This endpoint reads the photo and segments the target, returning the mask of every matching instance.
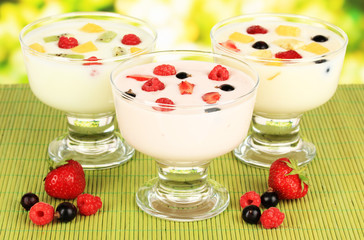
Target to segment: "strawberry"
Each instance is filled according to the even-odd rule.
[[[272,163],[269,173],[268,185],[278,194],[279,199],[295,199],[300,198],[306,195],[308,191],[307,178],[303,175],[303,171],[307,168],[307,166],[303,168],[299,168],[296,161],[292,159],[290,160],[287,158],[280,158]]]
[[[237,47],[232,40],[227,40],[227,41],[220,43],[219,44],[224,47],[228,49],[233,51],[238,52],[241,50],[237,48]]]
[[[160,98],[156,100],[155,103],[158,103],[159,106],[162,106],[160,107],[153,107],[154,110],[165,112],[173,111],[174,110],[173,105],[175,105],[173,101],[171,99],[167,98]]]
[[[213,104],[217,102],[220,98],[221,95],[217,92],[211,92],[204,94],[202,97],[203,101],[209,104]]]
[[[194,86],[196,85],[194,84],[193,84],[187,81],[182,81],[178,84],[181,95],[188,94],[192,94]]]
[[[300,54],[293,50],[287,50],[289,51],[280,52],[276,53],[275,56],[276,58],[285,59],[299,59],[303,57]]]
[[[82,166],[77,162],[73,160],[67,160],[65,164],[57,167],[49,172],[45,179],[44,178],[45,184],[45,190],[47,194],[53,197],[61,199],[74,199],[84,191],[86,183],[85,180],[85,175]]]
[[[138,81],[147,81],[153,79],[151,78],[155,78],[154,76],[150,75],[134,74],[132,75],[125,76],[128,78],[132,78]]]

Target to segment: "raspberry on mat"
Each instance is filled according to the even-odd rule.
[[[262,226],[266,229],[276,228],[282,224],[285,217],[285,214],[281,212],[280,211],[278,208],[272,207],[263,212],[260,219]]]
[[[42,202],[39,202],[34,205],[31,208],[29,212],[29,217],[32,222],[37,225],[44,225],[49,223],[52,222],[52,221],[54,217],[54,208],[50,205],[46,203]]]
[[[102,206],[102,202],[100,198],[101,197],[90,195],[92,194],[82,194],[77,197],[77,206],[79,209],[80,214],[87,216],[95,214]]]
[[[254,205],[258,207],[259,207],[261,203],[261,199],[259,194],[254,191],[249,191],[242,195],[240,199],[240,205],[243,209],[244,208],[250,205]]]

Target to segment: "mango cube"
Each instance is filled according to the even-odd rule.
[[[32,49],[42,53],[45,53],[46,52],[43,46],[38,43],[34,43],[28,46],[31,48],[32,48]]]
[[[136,47],[131,47],[130,50],[131,53],[135,53],[136,52],[141,51],[141,49]]]
[[[102,27],[96,24],[91,23],[87,23],[87,24],[83,26],[80,30],[84,32],[91,33],[95,33],[105,31]]]
[[[275,30],[278,35],[285,36],[290,36],[297,37],[299,36],[301,31],[300,28],[292,26],[283,25],[279,25]]]
[[[84,53],[98,50],[96,46],[92,43],[94,42],[88,41],[90,42],[87,42],[83,44],[77,46],[73,48],[71,48],[71,50],[77,53]]]
[[[313,42],[307,45],[305,45],[300,49],[319,55],[321,55],[326,53],[330,50],[320,44],[315,42]]]
[[[305,42],[294,39],[280,39],[273,41],[273,43],[287,50],[295,50],[305,45],[304,44],[304,43]]]
[[[272,54],[271,50],[258,50],[256,51],[251,53],[251,57],[252,56],[263,58],[272,58],[273,55]]]
[[[254,38],[250,36],[237,32],[232,33],[229,37],[229,40],[235,41],[243,43],[248,43],[254,41]]]

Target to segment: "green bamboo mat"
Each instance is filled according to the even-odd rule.
[[[70,223],[54,223],[41,227],[32,224],[19,202],[24,193],[31,191],[37,194],[41,200],[56,206],[63,200],[53,199],[45,193],[42,180],[47,175],[47,147],[49,142],[64,132],[66,128],[65,118],[62,113],[46,106],[35,98],[27,85],[1,85],[0,90],[0,239],[226,239],[241,239],[246,238],[269,239],[363,239],[364,231],[364,85],[340,85],[334,97],[326,104],[305,114],[302,123],[302,135],[316,144],[317,156],[308,168],[310,187],[308,195],[299,200],[281,201],[278,206],[286,216],[284,223],[278,229],[266,230],[259,225],[249,225],[241,221],[240,197],[244,192],[252,190],[262,193],[267,189],[268,171],[244,165],[234,158],[233,154],[229,153],[214,160],[209,171],[210,178],[214,179],[226,186],[231,196],[231,202],[227,210],[218,216],[207,220],[183,223],[164,220],[152,217],[139,210],[135,202],[135,192],[141,184],[157,175],[154,162],[150,157],[137,152],[130,162],[117,168],[99,171],[86,171],[87,184],[85,192],[101,196],[104,206],[98,214],[88,217],[78,216]]]

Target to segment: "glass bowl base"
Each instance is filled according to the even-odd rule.
[[[248,136],[243,143],[241,143],[238,147],[234,149],[234,153],[237,158],[246,164],[251,165],[256,167],[269,168],[272,163],[276,160],[280,158],[284,158],[295,159],[298,163],[299,166],[307,164],[315,157],[316,153],[316,149],[313,143],[302,141],[304,140],[300,139],[298,144],[294,147],[290,147],[284,146],[285,147],[277,146],[261,146],[254,144],[251,136]]]
[[[188,190],[183,193],[177,191],[175,192],[171,192],[160,194],[163,189],[159,189],[159,178],[155,178],[145,183],[142,187],[140,187],[136,195],[136,201],[138,206],[144,211],[152,216],[168,220],[184,222],[208,219],[217,215],[224,211],[229,204],[230,199],[228,191],[220,184],[210,179],[206,181],[207,188],[208,190],[201,194],[197,191],[189,192]]]
[[[106,140],[98,141],[73,141],[70,139],[68,134],[58,138],[51,142],[48,148],[49,157],[54,161],[57,162],[67,159],[72,159],[79,162],[85,170],[96,170],[116,167],[127,162],[134,154],[135,150],[122,139],[118,133],[115,133],[114,135]]]

